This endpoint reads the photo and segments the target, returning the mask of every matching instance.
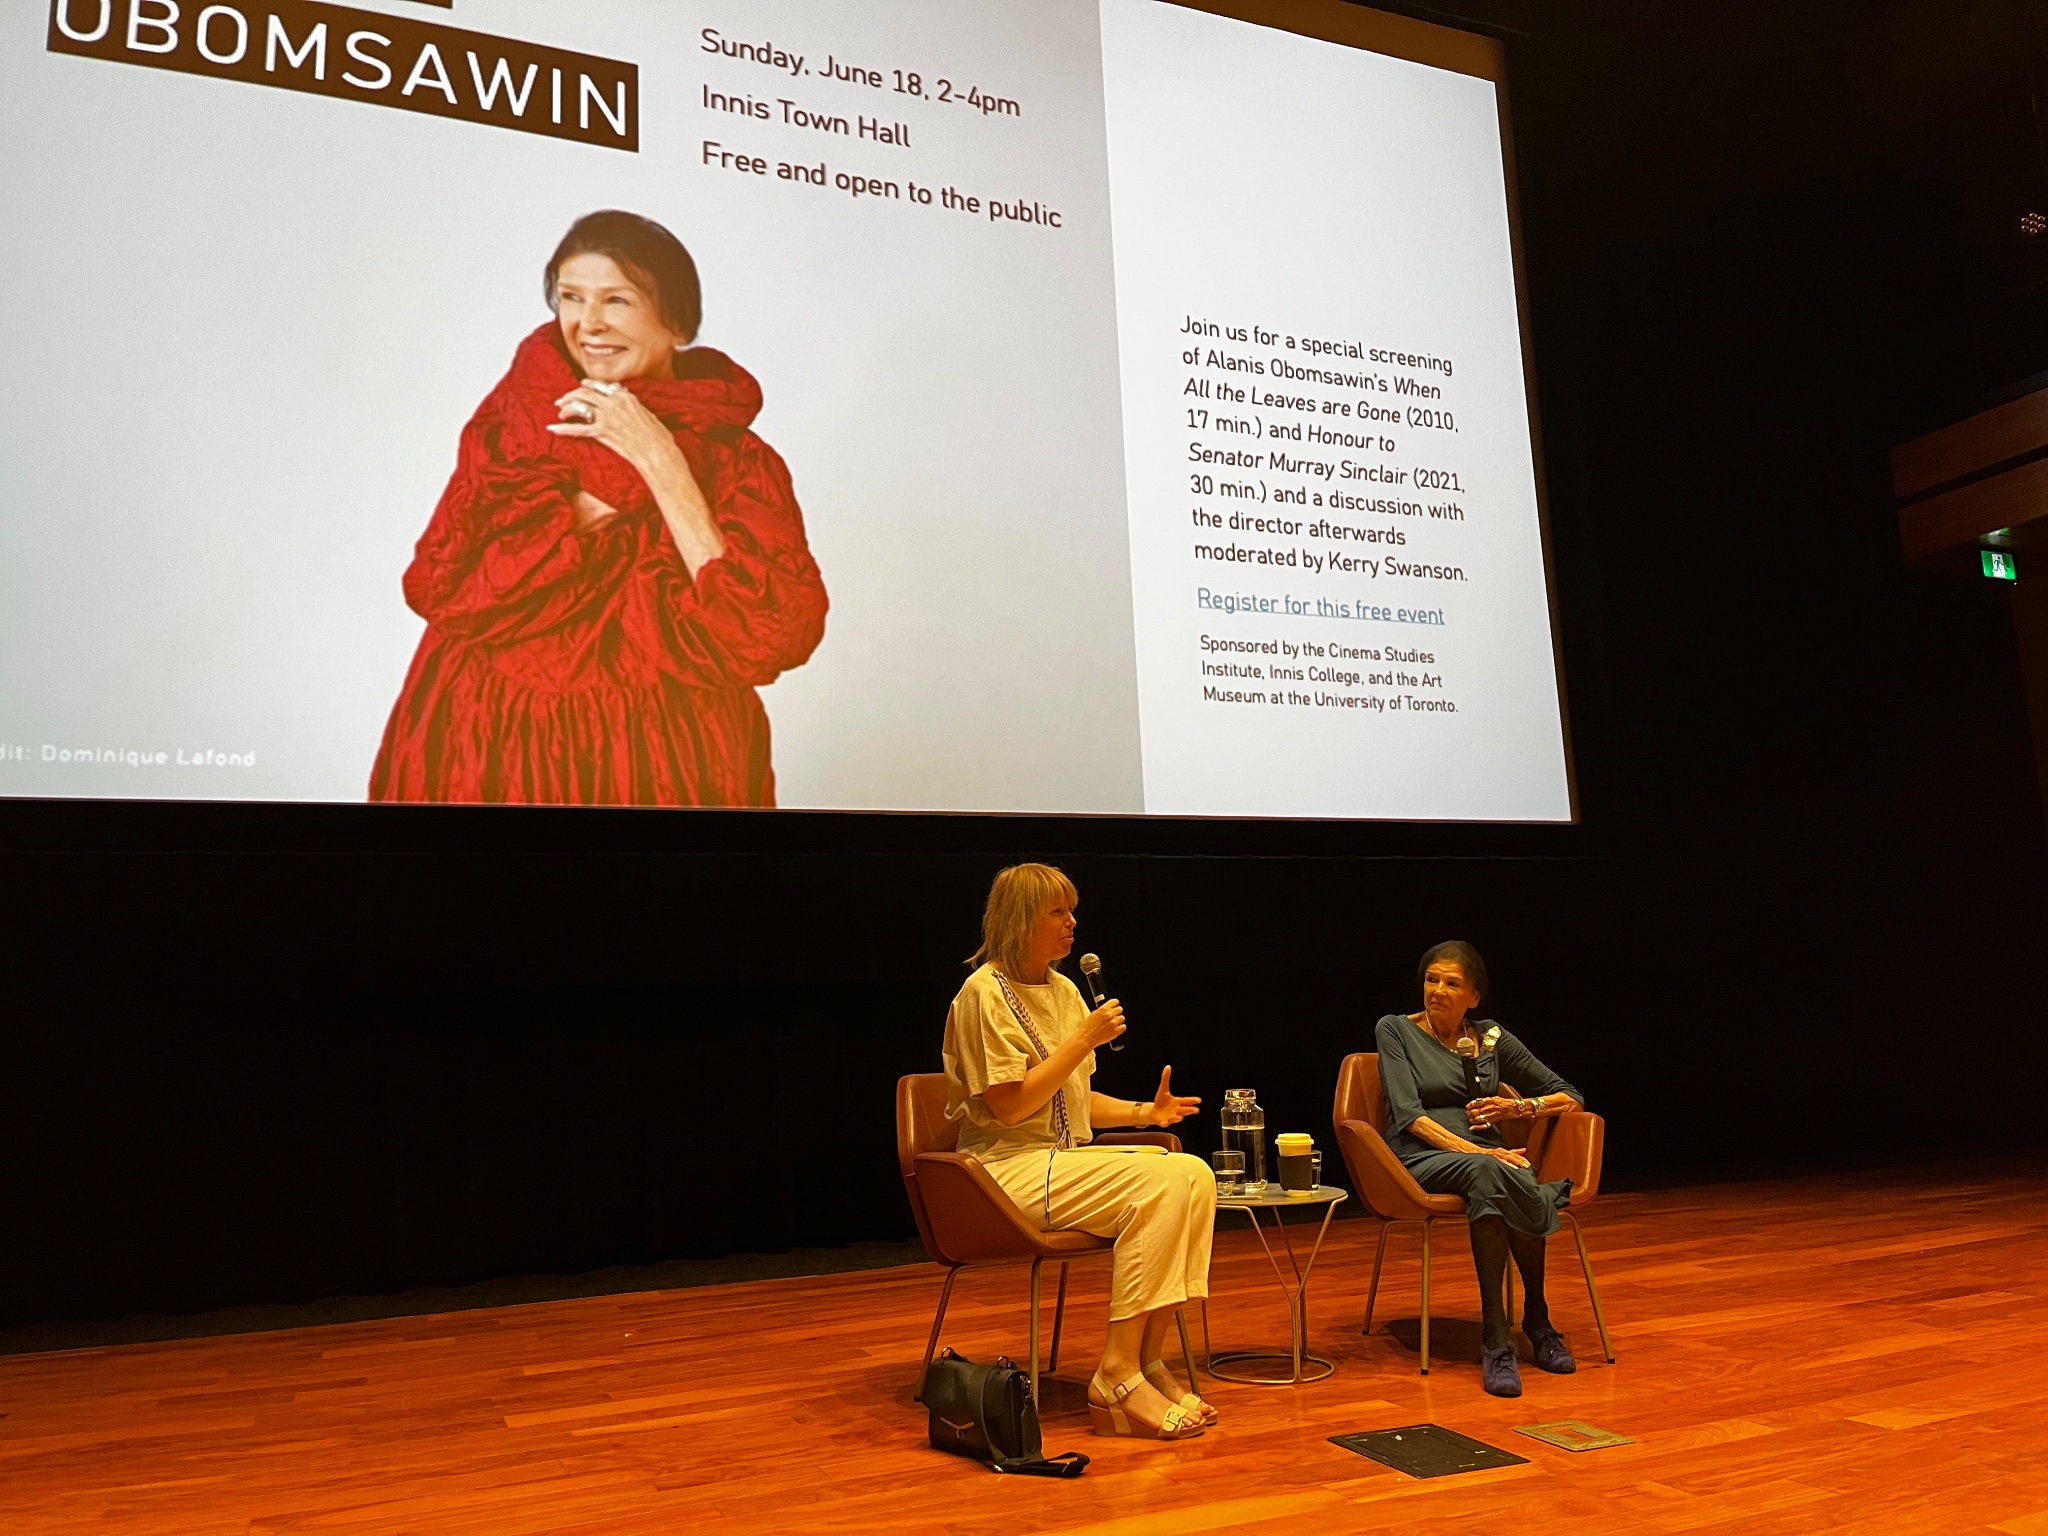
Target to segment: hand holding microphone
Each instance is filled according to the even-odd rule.
[[[1106,998],[1101,983],[1101,962],[1099,956],[1089,952],[1080,957],[1078,965],[1093,1010],[1088,1025],[1092,1044],[1106,1044],[1111,1051],[1121,1051],[1125,1046],[1120,1037],[1127,1026],[1122,1006],[1117,1000]],[[1105,1033],[1097,1032],[1113,1024],[1114,1028]]]
[[[1524,1117],[1523,1101],[1498,1095],[1483,1099],[1479,1096],[1480,1052],[1494,1052],[1501,1033],[1500,1027],[1496,1025],[1490,1028],[1480,1043],[1461,1037],[1455,1047],[1463,1066],[1467,1101],[1468,1123],[1476,1129],[1491,1129],[1500,1121]],[[1528,1166],[1525,1159],[1514,1166]]]
[[[1124,1013],[1119,1001],[1105,997],[1101,979],[1101,962],[1099,956],[1089,953],[1081,956],[1077,964],[1094,1010],[1084,1028],[1091,1043],[1106,1043],[1111,1051],[1121,1051],[1125,1045],[1120,1037],[1126,1028]],[[1157,1092],[1150,1105],[1138,1104],[1141,1114],[1138,1124],[1163,1128],[1176,1124],[1198,1112],[1202,1102],[1200,1097],[1174,1094],[1171,1083],[1172,1066],[1163,1067]]]
[[[1091,1050],[1105,1047],[1114,1051],[1123,1049],[1121,1037],[1127,1027],[1121,1003],[1113,999],[1087,1016],[1081,1031],[1081,1036]]]
[[[1504,1101],[1480,1098],[1479,1082],[1480,1072],[1479,1045],[1468,1037],[1461,1037],[1456,1043],[1455,1049],[1461,1060],[1467,1097],[1468,1126],[1478,1130],[1491,1129],[1496,1119],[1496,1108]]]

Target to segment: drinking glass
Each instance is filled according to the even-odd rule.
[[[1320,1172],[1323,1160],[1323,1152],[1319,1149],[1310,1153],[1310,1191],[1316,1191],[1320,1189]]]
[[[1235,1196],[1244,1194],[1244,1181],[1245,1159],[1242,1151],[1229,1150],[1212,1153],[1212,1162],[1219,1195]]]

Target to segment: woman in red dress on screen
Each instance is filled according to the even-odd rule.
[[[429,624],[385,732],[369,789],[372,801],[773,806],[769,723],[756,689],[809,658],[822,637],[827,599],[783,460],[749,429],[763,400],[756,380],[721,352],[694,346],[702,311],[698,275],[690,254],[666,228],[631,213],[605,210],[577,221],[547,264],[544,289],[556,318],[530,334],[463,432],[457,466],[403,580],[407,602]]]

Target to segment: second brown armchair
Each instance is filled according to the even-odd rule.
[[[1415,1223],[1421,1228],[1420,1373],[1429,1374],[1431,1229],[1438,1220],[1464,1221],[1465,1203],[1460,1196],[1432,1194],[1422,1188],[1384,1139],[1385,1103],[1377,1053],[1356,1053],[1343,1058],[1332,1111],[1336,1138],[1355,1190],[1380,1226],[1363,1330],[1369,1335],[1390,1230],[1398,1224]],[[1604,1122],[1598,1115],[1577,1111],[1532,1122],[1508,1122],[1497,1128],[1507,1137],[1517,1130],[1528,1133],[1524,1150],[1540,1182],[1571,1178],[1573,1208],[1582,1208],[1597,1195],[1604,1144]],[[1615,1361],[1584,1235],[1573,1209],[1562,1212],[1575,1237],[1605,1359]],[[1501,1093],[1513,1096],[1515,1090],[1503,1084]]]

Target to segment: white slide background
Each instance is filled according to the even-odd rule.
[[[1409,819],[1567,820],[1571,814],[1533,468],[1497,102],[1490,82],[1148,0],[1102,0],[1147,810],[1163,813]],[[1355,404],[1362,391],[1272,378],[1272,359],[1387,379],[1386,408],[1423,404],[1454,413],[1456,433],[1379,424],[1395,451],[1377,453],[1191,429],[1187,410],[1219,404],[1186,394],[1191,379]],[[1394,547],[1196,527],[1193,513],[1299,517],[1305,529],[1328,510],[1276,505],[1273,490],[1332,490],[1463,507],[1465,521],[1336,513],[1348,526],[1404,532]],[[1453,360],[1453,376],[1223,339],[1199,347],[1265,363],[1265,378],[1185,363],[1188,319],[1284,337],[1320,337]],[[1332,553],[1457,567],[1463,582],[1307,567]],[[1261,669],[1260,678],[1204,676],[1202,636],[1278,646],[1281,651],[1209,656]],[[1201,588],[1305,607],[1304,613],[1228,614],[1197,606]],[[1292,553],[1295,565],[1226,564],[1194,557],[1197,542]],[[1226,407],[1233,418],[1366,430],[1341,418],[1256,407]],[[1409,471],[1400,490],[1334,478],[1345,460]],[[1194,494],[1191,472],[1242,486],[1261,482],[1260,501]],[[1272,472],[1273,449],[1334,466],[1331,479]],[[1195,444],[1257,456],[1250,468],[1192,465]],[[1455,473],[1464,495],[1413,491],[1417,467]],[[1389,620],[1318,617],[1317,601],[1386,611]],[[1442,388],[1439,401],[1391,393],[1397,375]],[[1261,697],[1258,703],[1205,701],[1204,685]],[[1333,644],[1381,652],[1377,660],[1315,655]],[[1332,695],[1382,701],[1364,709],[1313,703]],[[1442,616],[1441,626],[1398,623],[1402,611]],[[1356,682],[1315,679],[1323,669],[1359,674]],[[1414,698],[1455,712],[1417,712]]]

